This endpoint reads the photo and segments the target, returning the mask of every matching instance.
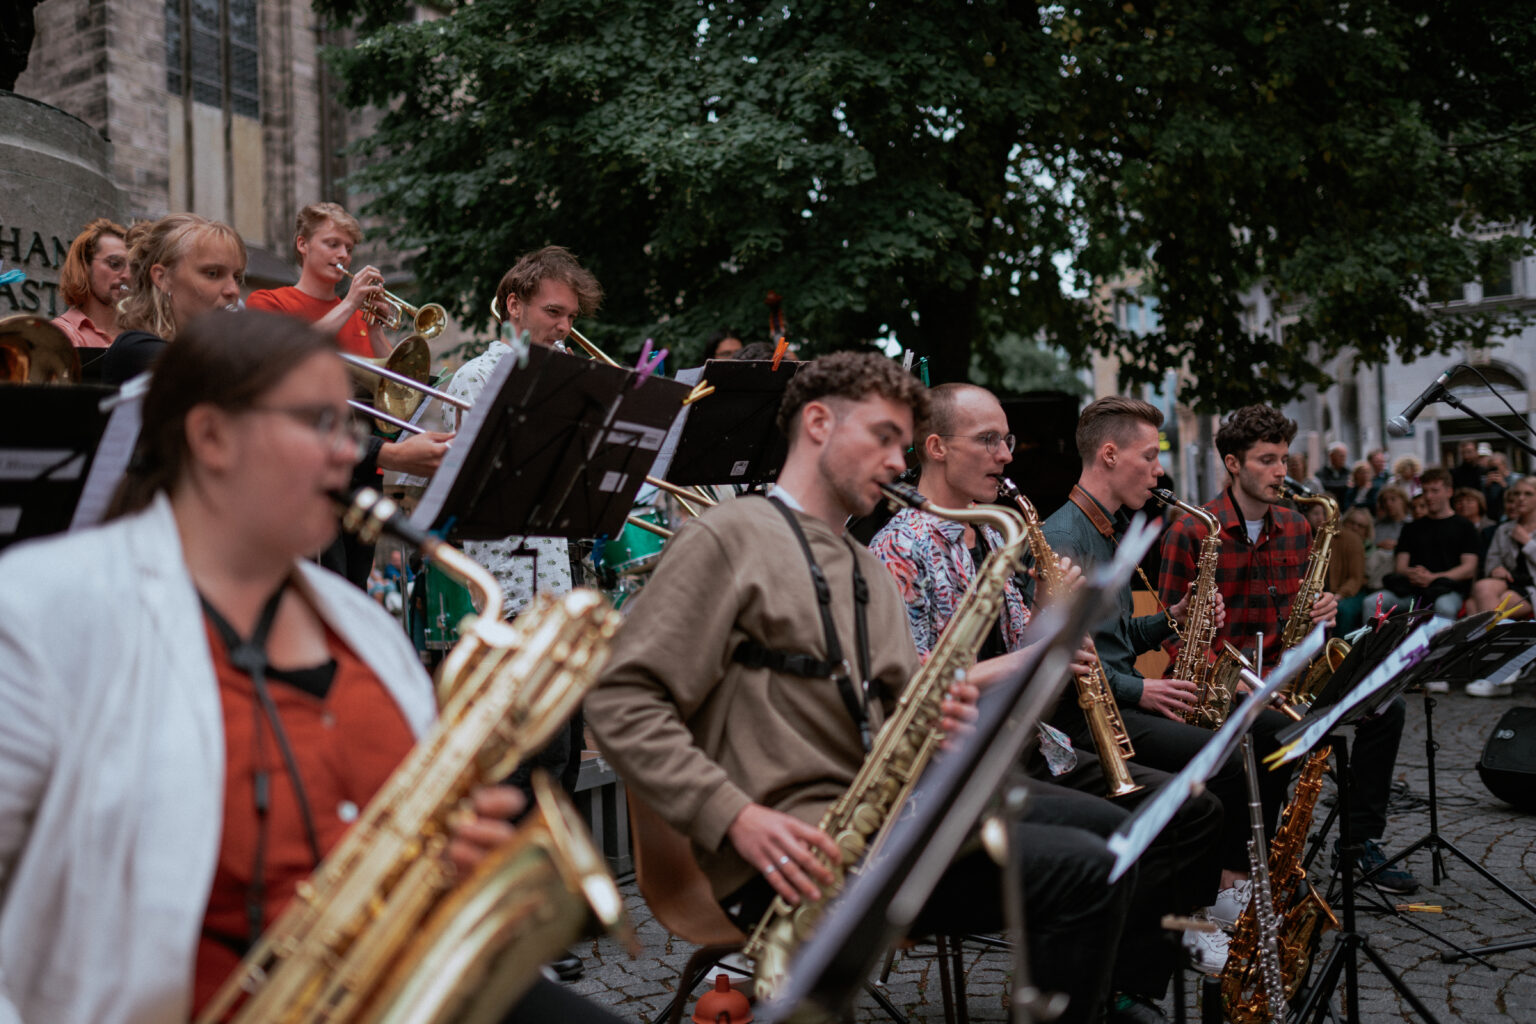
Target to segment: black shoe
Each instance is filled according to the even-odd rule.
[[[1388,859],[1375,840],[1363,840],[1360,854],[1356,860],[1357,872],[1362,876],[1370,875],[1365,881],[1385,893],[1397,895],[1409,895],[1417,892],[1420,886],[1416,879],[1401,862],[1383,870],[1378,870]],[[1336,840],[1333,866],[1337,867],[1338,857],[1338,844]]]
[[[582,960],[575,953],[567,951],[562,957],[552,960],[548,965],[554,972],[560,981],[567,982],[579,980],[584,975],[584,968]]]
[[[1119,994],[1112,997],[1106,1016],[1106,1024],[1166,1024],[1167,1020],[1165,1015],[1150,998],[1137,995]]]

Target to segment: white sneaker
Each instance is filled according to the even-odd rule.
[[[1215,903],[1207,910],[1206,915],[1208,919],[1218,924],[1229,933],[1233,931],[1239,918],[1251,901],[1252,883],[1247,879],[1237,879],[1233,886],[1221,890],[1218,894]]]
[[[1424,691],[1430,693],[1449,693],[1449,683],[1445,680],[1430,680],[1422,684]]]
[[[1511,683],[1494,683],[1485,679],[1477,679],[1467,684],[1466,692],[1469,696],[1490,698],[1495,697],[1507,697],[1512,695],[1513,687]]]
[[[1203,973],[1212,976],[1220,976],[1227,961],[1230,938],[1224,931],[1217,930],[1209,931],[1188,930],[1183,933],[1182,943],[1190,956],[1192,965]]]

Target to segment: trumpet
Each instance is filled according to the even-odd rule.
[[[366,318],[390,330],[400,329],[407,319],[411,321],[415,334],[429,341],[441,334],[447,322],[447,312],[441,304],[428,303],[420,307],[413,306],[387,290],[381,289],[385,309],[381,311],[371,307],[363,311]],[[349,279],[354,276],[347,268],[338,263],[332,266]]]

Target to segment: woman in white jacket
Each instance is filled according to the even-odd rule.
[[[296,320],[267,314],[215,312],[196,321],[163,352],[145,401],[139,448],[115,503],[117,517],[100,528],[20,545],[0,561],[0,1022],[165,1024],[187,1021],[197,997],[206,998],[435,715],[430,683],[399,627],[358,589],[304,559],[330,542],[338,523],[325,492],[346,486],[359,442],[347,404],[351,386],[331,340]],[[466,865],[509,836],[521,795],[500,786],[475,793],[477,816],[458,826],[450,857]]]

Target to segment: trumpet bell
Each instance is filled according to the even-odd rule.
[[[0,382],[35,384],[64,384],[79,383],[82,379],[80,359],[67,335],[47,320],[30,314],[18,314],[0,319]]]
[[[442,305],[435,303],[428,303],[415,311],[414,320],[414,328],[417,335],[426,340],[431,340],[441,334],[447,324],[447,314],[445,309]]]

